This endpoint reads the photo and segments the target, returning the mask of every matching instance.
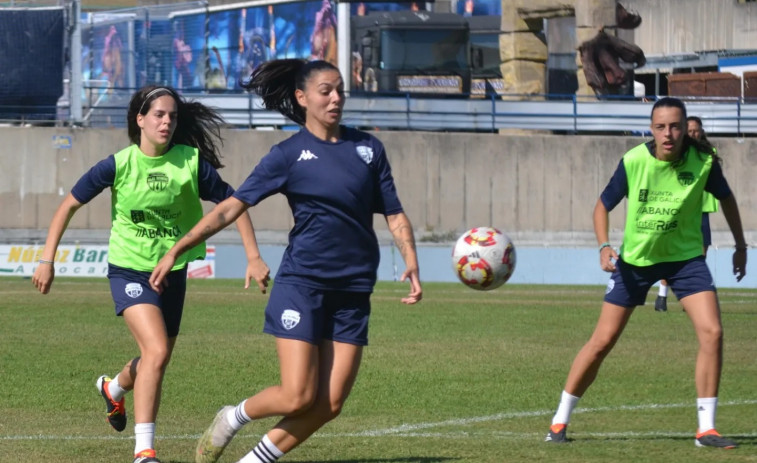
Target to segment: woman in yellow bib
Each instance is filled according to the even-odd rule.
[[[595,379],[603,362],[621,335],[636,306],[643,305],[650,287],[661,279],[667,280],[692,322],[699,344],[695,370],[698,423],[695,445],[722,448],[738,447],[735,442],[720,435],[714,427],[722,363],[723,332],[714,282],[702,254],[703,243],[701,230],[702,198],[706,190],[719,199],[735,241],[736,249],[733,256],[733,271],[738,282],[746,275],[747,248],[736,201],[723,175],[713,149],[686,135],[686,108],[679,99],[663,98],[652,107],[651,128],[654,140],[636,147],[626,153],[595,206],[594,227],[599,246],[601,269],[612,273],[605,292],[604,301],[594,333],[574,359],[546,440],[555,443],[567,443],[566,430],[575,406]],[[609,243],[609,212],[627,197],[627,215],[622,246],[618,254]]]
[[[126,428],[125,393],[134,390],[135,440],[134,463],[159,463],[154,447],[155,425],[164,373],[171,356],[179,330],[184,303],[188,262],[205,256],[205,242],[197,245],[175,263],[169,274],[165,291],[155,291],[148,282],[152,270],[163,255],[202,218],[201,198],[218,203],[231,196],[234,190],[219,177],[217,170],[221,166],[218,149],[221,119],[216,112],[199,103],[184,101],[173,88],[149,86],[136,92],[130,102],[127,115],[128,133],[131,145],[99,162],[81,177],[59,206],[50,225],[44,250],[33,277],[33,284],[44,294],[49,293],[54,277],[54,257],[59,243],[74,213],[106,188],[111,189],[112,221],[108,258],[108,276],[117,316],[122,316],[138,346],[140,355],[126,363],[122,370],[112,378],[104,375],[97,379],[96,386],[106,405],[107,420],[117,432]],[[264,293],[270,271],[260,257],[249,215],[243,214],[236,222],[248,256],[246,287],[253,278]]]
[[[701,228],[703,237],[703,255],[706,257],[709,246],[712,244],[709,214],[718,211],[718,204],[717,200],[712,194],[705,192],[703,199],[702,222]],[[716,152],[707,138],[703,127],[702,120],[696,116],[689,116],[687,119],[687,133],[691,138],[711,147]],[[666,280],[661,280],[660,285],[655,303],[655,310],[659,312],[667,312],[667,302],[668,286]]]

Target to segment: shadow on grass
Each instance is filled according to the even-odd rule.
[[[290,460],[294,463],[441,463],[450,461],[459,460],[459,458],[443,457],[398,457],[396,458],[375,458],[361,459],[339,460]],[[181,460],[163,460],[163,463],[188,463],[188,462]]]
[[[439,463],[449,461],[457,460],[460,458],[440,457],[399,457],[397,458],[376,458],[362,459],[340,460],[334,460],[312,461],[308,460],[304,461],[299,461],[293,460],[293,463],[371,463]]]
[[[737,442],[741,447],[748,446],[754,447],[757,446],[757,436],[751,435],[731,435],[733,436],[728,436]]]
[[[569,437],[568,443],[574,442],[578,443],[583,442],[618,441],[691,441],[693,445],[694,436],[666,435],[661,434],[652,436],[648,435],[638,436],[581,436],[575,439]],[[753,435],[738,435],[724,434],[725,437],[734,441],[741,447],[753,447],[757,446],[757,436]],[[562,444],[551,444],[554,445],[564,445]]]

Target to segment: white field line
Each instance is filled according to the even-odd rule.
[[[327,438],[366,437],[426,437],[465,438],[478,436],[496,438],[528,438],[541,435],[544,433],[522,433],[495,431],[468,431],[462,430],[443,432],[431,432],[422,430],[451,426],[462,427],[472,424],[530,417],[548,416],[552,414],[552,410],[501,413],[492,415],[413,424],[405,424],[394,427],[350,433],[317,433],[312,437]],[[38,434],[34,435],[0,435],[0,441],[50,440],[57,441],[89,441],[132,440],[134,435],[104,436],[49,435]],[[577,408],[573,413],[594,413],[694,407],[692,403],[684,404],[655,404],[629,405],[613,407]],[[634,432],[630,431],[618,433],[581,433],[580,436],[593,437],[637,438],[652,437],[689,437],[691,433],[667,431]],[[167,435],[160,434],[155,437],[160,440],[197,440],[201,434]],[[720,406],[756,405],[757,400],[739,400],[718,403]],[[261,434],[240,434],[237,438],[260,438]],[[739,434],[739,437],[757,437],[757,432],[747,434]]]
[[[344,434],[346,436],[366,436],[371,437],[405,433],[440,427],[453,426],[465,426],[470,424],[511,419],[552,415],[555,410],[543,410],[541,411],[533,411],[502,413],[493,415],[478,417],[456,419],[430,423],[405,424],[392,428]],[[694,407],[693,402],[684,404],[657,404],[627,405],[615,407],[581,408],[575,409],[573,413],[596,413],[620,411],[626,411]],[[739,401],[720,402],[718,406],[741,405],[757,404],[757,400],[743,400]]]

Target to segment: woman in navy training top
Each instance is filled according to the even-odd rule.
[[[152,273],[151,284],[158,289],[177,256],[226,226],[247,209],[276,192],[286,195],[294,217],[294,225],[267,305],[264,331],[275,336],[280,366],[280,384],[263,390],[235,406],[222,407],[197,445],[196,462],[216,462],[236,432],[246,423],[263,417],[284,416],[240,462],[273,462],[307,439],[310,435],[338,415],[355,382],[367,337],[370,300],[379,260],[379,246],[373,227],[373,213],[383,214],[406,266],[401,279],[410,281],[410,292],[401,302],[415,305],[422,297],[413,230],[397,196],[391,171],[382,143],[369,134],[340,125],[345,100],[343,79],[338,69],[328,62],[291,59],[268,61],[255,70],[246,86],[261,96],[267,109],[274,109],[302,126],[301,131],[272,148],[232,197],[221,203],[169,251]]]

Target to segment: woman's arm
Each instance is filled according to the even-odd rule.
[[[39,262],[32,279],[34,285],[42,294],[47,294],[51,288],[54,278],[54,267],[53,262],[61,239],[71,219],[75,213],[82,205],[70,192],[60,204],[53,217],[50,224],[45,245],[41,259],[45,263]]]
[[[245,278],[245,289],[249,288],[250,280],[253,279],[257,282],[262,293],[266,293],[266,289],[270,279],[270,270],[267,265],[263,260],[260,254],[252,222],[248,213],[243,212],[235,222],[243,243],[247,257],[248,263]]]
[[[738,207],[734,195],[732,194],[720,201],[723,213],[734,237],[736,249],[733,255],[733,272],[736,277],[737,281],[741,281],[746,274],[747,250],[747,244],[744,236]]]
[[[411,287],[410,292],[407,297],[400,299],[404,304],[414,304],[418,302],[422,299],[422,290],[419,275],[419,271],[414,236],[412,226],[406,215],[402,211],[400,213],[386,216],[388,226],[394,238],[395,244],[403,258],[406,268],[399,280],[404,281],[409,278]]]
[[[612,272],[616,269],[613,260],[617,261],[618,257],[617,253],[609,243],[609,213],[601,199],[598,199],[594,209],[593,218],[594,229],[599,248],[600,258],[600,265],[603,271]]]
[[[248,208],[247,204],[233,197],[229,197],[217,205],[212,211],[207,214],[163,256],[151,274],[150,283],[155,291],[162,292],[162,284],[165,277],[172,269],[178,256],[207,239],[233,222]]]

